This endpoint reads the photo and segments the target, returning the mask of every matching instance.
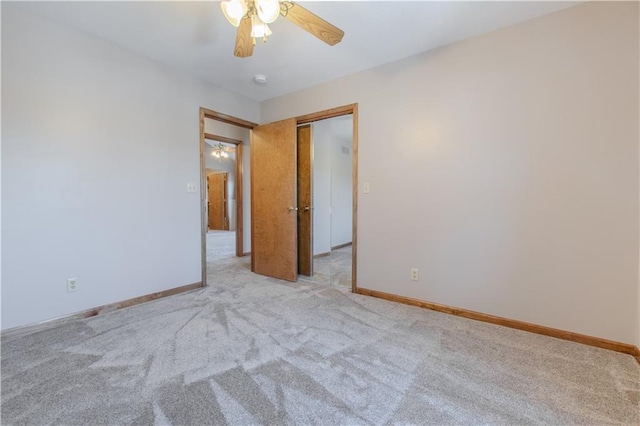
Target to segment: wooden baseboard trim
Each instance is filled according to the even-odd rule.
[[[158,299],[198,289],[203,287],[202,282],[194,283],[162,291],[149,294],[130,299],[101,306],[65,316],[33,324],[11,328],[1,332],[2,337],[9,337],[18,334],[29,334],[53,327],[70,321],[87,318],[103,314]]]
[[[352,245],[352,242],[350,242],[342,244],[332,247],[331,246],[331,250],[337,250],[342,248],[347,247]]]
[[[395,302],[419,307],[454,315],[470,319],[494,324],[525,331],[557,338],[583,344],[633,355],[640,364],[640,350],[634,345],[613,341],[605,339],[572,332],[501,317],[436,303],[411,298],[359,287],[357,290],[358,294],[370,296]]]

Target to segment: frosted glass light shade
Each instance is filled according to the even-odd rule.
[[[252,15],[252,21],[251,38],[263,38],[272,34],[272,32],[266,23],[262,22],[260,18],[256,15]]]
[[[275,21],[279,15],[280,9],[280,5],[278,0],[256,0],[255,5],[258,15],[261,21],[267,24],[271,23]]]
[[[226,1],[222,1],[221,6],[223,13],[226,18],[233,26],[238,27],[241,20],[247,12],[248,7],[246,1],[242,0],[230,0]]]

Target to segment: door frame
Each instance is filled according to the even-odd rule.
[[[352,148],[352,185],[353,189],[352,204],[352,292],[357,293],[358,289],[357,282],[357,223],[358,189],[358,104],[354,103],[295,117],[297,125],[314,123],[313,122],[345,115],[353,115]],[[214,120],[252,130],[258,124],[201,107],[199,111],[200,133],[201,215],[201,252],[202,274],[202,285],[206,287],[206,237],[207,223],[205,153],[205,118],[209,118]],[[236,223],[238,230],[243,229],[242,215],[238,215]],[[242,247],[242,239],[238,240],[238,232],[236,232],[236,248]],[[237,178],[242,176],[242,166],[237,172]],[[241,162],[237,160],[236,164],[241,166]],[[237,207],[236,214],[242,210]],[[239,205],[238,198],[236,204]]]
[[[352,188],[353,192],[352,197],[352,293],[357,293],[358,288],[357,283],[357,217],[358,195],[358,104],[355,103],[303,115],[296,117],[297,125],[310,124],[314,122],[346,115],[353,115],[352,146]]]
[[[211,119],[244,128],[251,129],[259,124],[248,121],[201,107],[200,106],[199,111],[200,145],[200,153],[201,223],[201,241],[202,285],[206,287],[206,236],[208,228],[207,224],[208,216],[206,201],[207,197],[206,190],[206,144],[205,140],[212,140],[236,145],[236,165],[235,167],[236,179],[235,187],[236,191],[236,256],[240,257],[246,255],[243,251],[244,226],[243,203],[243,141],[205,132],[205,118]]]

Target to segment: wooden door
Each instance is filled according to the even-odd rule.
[[[215,173],[207,176],[208,196],[208,214],[209,230],[228,230],[227,195],[227,180],[228,173]]]
[[[251,134],[251,218],[252,230],[251,235],[252,271],[259,274],[292,281],[297,281],[297,252],[296,175],[296,119],[289,119],[252,128]]]
[[[297,183],[298,217],[298,273],[302,275],[313,276],[313,243],[312,226],[313,222],[312,195],[312,140],[311,125],[306,125],[297,128]]]

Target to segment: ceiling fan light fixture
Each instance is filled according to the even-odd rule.
[[[260,20],[266,24],[272,23],[276,20],[280,13],[280,4],[278,0],[255,0],[255,7]]]
[[[221,2],[223,11],[230,23],[237,27],[236,40],[233,53],[235,57],[243,58],[252,57],[257,38],[262,38],[265,43],[268,36],[272,34],[268,24],[276,20],[279,15],[331,46],[340,42],[344,35],[344,31],[316,15],[293,1],[287,0],[227,0]]]
[[[229,157],[229,155],[225,150],[225,146],[221,143],[219,143],[214,146],[213,147],[212,156],[216,157],[221,163],[224,159]]]
[[[259,16],[255,14],[251,16],[252,22],[251,37],[255,39],[256,38],[263,38],[263,41],[266,41],[266,37],[272,34],[272,32],[267,24],[262,21]]]
[[[225,17],[233,26],[238,27],[242,18],[246,15],[248,8],[247,4],[245,0],[230,0],[226,1],[221,1],[221,8]]]

